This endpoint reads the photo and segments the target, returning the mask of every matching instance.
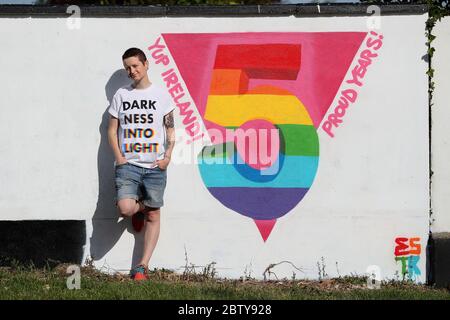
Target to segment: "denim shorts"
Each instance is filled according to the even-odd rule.
[[[116,200],[129,199],[141,200],[146,207],[159,208],[163,206],[163,198],[166,185],[167,171],[157,167],[149,169],[134,165],[130,163],[125,163],[115,167],[115,183],[117,194]]]

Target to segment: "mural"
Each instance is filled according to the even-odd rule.
[[[377,264],[385,277],[413,273],[417,281],[427,280],[425,247],[429,234],[430,207],[428,83],[424,26],[428,17],[427,13],[382,15],[382,29],[367,29],[366,16],[344,16],[337,12],[335,16],[301,18],[282,16],[190,17],[188,25],[183,17],[150,17],[127,20],[127,31],[123,27],[122,19],[93,17],[79,30],[66,34],[59,18],[11,19],[6,15],[0,21],[3,27],[14,32],[0,35],[3,42],[12,44],[3,52],[2,69],[14,79],[16,66],[6,63],[22,56],[29,44],[45,43],[23,59],[35,85],[24,91],[9,77],[3,79],[5,105],[23,105],[20,123],[12,121],[2,127],[1,144],[5,149],[0,175],[8,182],[2,185],[2,220],[5,239],[33,221],[48,221],[42,227],[52,230],[52,221],[75,221],[78,225],[63,234],[71,238],[62,250],[75,260],[93,258],[98,269],[130,270],[143,244],[141,234],[135,234],[129,219],[118,219],[114,196],[114,157],[108,142],[108,107],[117,89],[130,83],[121,61],[122,52],[131,45],[145,50],[150,62],[149,76],[153,83],[166,88],[176,106],[177,142],[170,169],[162,217],[165,228],[151,262],[152,267],[183,271],[187,252],[190,262],[200,266],[215,261],[218,276],[238,279],[248,270],[259,280],[270,264],[288,260],[305,271],[302,275],[285,263],[273,269],[279,278],[292,276],[292,271],[309,279],[318,279],[317,263],[323,255],[329,276],[363,274],[369,266]],[[435,192],[445,197],[446,178],[433,183]],[[4,119],[17,119],[18,109],[2,108]],[[51,75],[55,88],[50,93],[38,84],[48,83],[49,73],[44,70],[54,70]],[[409,242],[418,236],[423,249],[419,256]],[[409,239],[400,243],[409,247],[394,254],[398,236]],[[56,150],[59,155],[51,162],[38,155]],[[447,230],[441,214],[441,223],[432,225],[433,232]],[[97,56],[100,51],[103,57],[88,65],[86,56]],[[444,137],[444,126],[433,126],[433,132]],[[14,141],[27,141],[28,148],[15,148]],[[62,47],[67,48],[68,56],[54,55]],[[126,133],[151,137],[152,131]],[[17,237],[14,248],[23,248],[22,239]],[[53,182],[42,189],[42,182],[50,177]],[[442,35],[442,51],[449,46]],[[437,277],[438,265],[429,264]],[[41,252],[41,257],[52,257],[52,253]],[[11,228],[11,222],[17,221],[17,228]],[[130,35],[128,29],[141,30]],[[39,59],[49,55],[56,59]]]
[[[173,68],[163,72],[162,76],[179,110],[186,131],[193,141],[201,137],[199,120],[192,116],[192,106],[183,100],[185,90],[179,82],[179,77],[183,79],[207,130],[212,145],[206,146],[198,157],[201,177],[210,194],[229,209],[254,220],[265,242],[268,238],[277,220],[297,206],[311,188],[318,168],[320,148],[317,130],[323,121],[322,129],[333,138],[332,128],[338,126],[347,106],[357,100],[357,90],[350,88],[342,89],[339,104],[327,119],[323,120],[364,40],[367,48],[362,52],[346,83],[358,87],[362,85],[361,81],[382,43],[382,36],[374,32],[317,32],[313,33],[235,33],[213,34],[164,34],[148,48],[155,63],[170,64],[169,51],[176,64],[179,74]]]

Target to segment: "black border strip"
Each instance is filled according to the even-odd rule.
[[[367,16],[373,13],[367,13],[367,8],[372,4],[347,4],[325,4],[261,5],[237,5],[215,6],[206,5],[192,6],[85,6],[80,6],[81,12],[81,17],[256,17],[279,16],[312,17],[339,16]],[[67,13],[67,9],[69,5],[57,6],[29,5],[0,5],[0,17],[5,16],[9,17],[13,16],[22,17],[67,17],[72,15],[72,12]],[[429,10],[427,4],[390,4],[388,5],[378,5],[381,9],[381,15],[411,15],[424,14]]]

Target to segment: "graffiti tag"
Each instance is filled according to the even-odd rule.
[[[403,277],[407,276],[411,280],[415,279],[416,275],[421,275],[421,272],[417,265],[420,259],[421,247],[420,241],[420,237],[409,238],[403,237],[399,237],[395,239],[396,246],[394,253],[396,262],[401,261],[402,271],[402,275]]]

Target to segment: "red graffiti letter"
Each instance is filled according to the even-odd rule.
[[[411,255],[420,255],[421,251],[421,244],[416,242],[420,242],[420,238],[418,237],[414,238],[410,238],[410,240],[409,244],[411,249],[410,252]]]
[[[400,237],[402,238],[397,238],[396,237],[395,242],[397,245],[395,248],[395,255],[398,256],[404,256],[409,254],[408,245],[409,244],[405,244],[408,242],[408,238],[406,238]]]

